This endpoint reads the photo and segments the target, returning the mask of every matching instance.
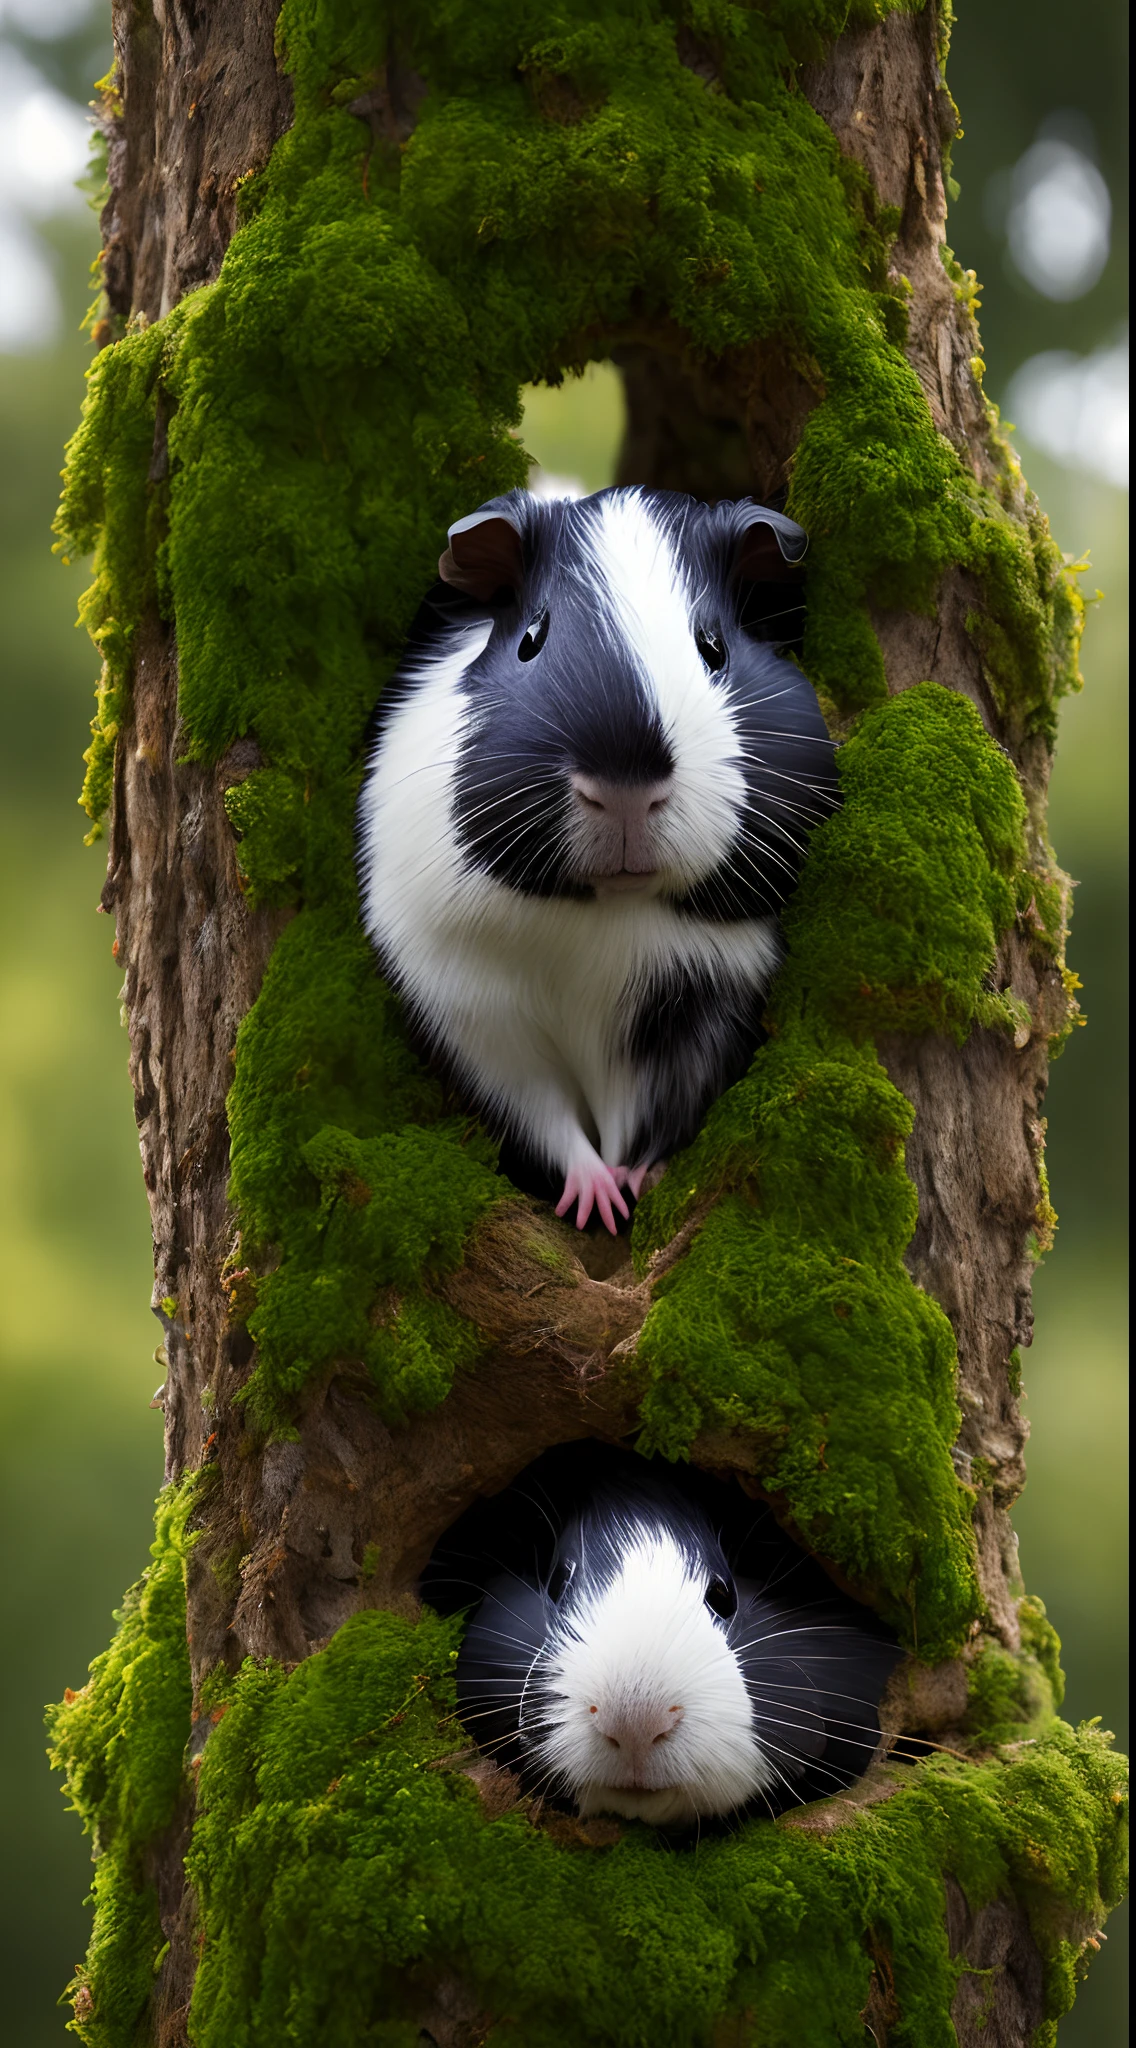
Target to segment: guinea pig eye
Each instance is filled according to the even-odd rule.
[[[549,1598],[555,1604],[559,1604],[575,1573],[575,1563],[561,1560],[554,1568],[550,1576],[546,1589]]]
[[[531,620],[518,646],[518,659],[522,661],[531,660],[542,648],[547,637],[549,626],[549,611],[545,607]]]
[[[705,1603],[712,1613],[726,1620],[732,1618],[737,1609],[737,1597],[736,1588],[722,1579],[717,1577],[710,1581],[704,1596]]]
[[[716,672],[725,666],[727,659],[727,651],[724,643],[718,633],[710,629],[698,628],[695,637],[698,650],[707,668]]]

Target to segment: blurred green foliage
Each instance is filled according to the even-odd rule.
[[[996,401],[1022,359],[1044,349],[1069,349],[1083,354],[1109,338],[1127,318],[1128,8],[1119,0],[1081,0],[1074,12],[1061,0],[956,0],[947,81],[960,111],[964,135],[954,146],[951,168],[960,188],[950,207],[948,239],[963,265],[975,269],[982,287],[981,329],[987,388]],[[1009,261],[994,180],[1010,169],[1035,140],[1044,119],[1069,113],[1081,117],[1112,196],[1112,252],[1100,278],[1085,296],[1059,304],[1047,299],[1021,278]],[[1041,490],[1042,500],[1051,511],[1054,500]]]
[[[108,922],[94,915],[102,874],[100,851],[85,849],[75,797],[95,673],[89,642],[72,627],[85,568],[62,569],[48,551],[62,445],[77,419],[86,349],[78,336],[94,229],[54,235],[68,302],[68,339],[40,357],[0,358],[0,841],[6,885],[0,897],[0,1531],[6,1565],[0,1638],[9,1650],[10,1681],[0,1694],[0,1751],[5,1775],[0,1862],[0,1976],[10,2037],[24,2048],[63,2044],[63,2017],[53,2007],[88,1937],[89,1915],[81,1905],[86,1848],[43,1762],[42,1703],[83,1680],[88,1661],[107,1644],[109,1614],[146,1557],[161,1469],[161,1415],[148,1409],[160,1330],[147,1311],[152,1272]],[[1089,616],[1084,657],[1087,690],[1064,705],[1050,816],[1058,856],[1080,882],[1070,960],[1084,980],[1087,1021],[1054,1069],[1048,1106],[1050,1176],[1062,1227],[1036,1282],[1037,1339],[1023,1362],[1032,1434],[1029,1487],[1016,1514],[1027,1586],[1042,1595],[1063,1639],[1069,1719],[1098,1714],[1126,1740],[1124,1225],[1125,1158],[1126,496],[1056,467],[1022,446],[1022,459],[1064,549],[1090,555],[1107,600]],[[967,130],[953,157],[963,194],[951,212],[951,246],[985,283],[982,336],[995,398],[1023,357],[1050,346],[1087,351],[1112,335],[1123,308],[1123,259],[1118,253],[1084,301],[1053,306],[1010,275],[982,202],[989,176],[1016,160],[1048,113],[1072,105],[1092,118],[1115,209],[1114,252],[1123,248],[1125,12],[1114,0],[1083,0],[1074,24],[1055,0],[962,0],[949,75]],[[618,386],[601,370],[579,383],[530,395],[524,438],[545,468],[597,487],[609,476],[621,420]],[[1061,2036],[1061,2048],[1111,2048],[1125,2038],[1121,1914]],[[47,44],[24,38],[26,55],[77,97],[106,62],[98,34]]]

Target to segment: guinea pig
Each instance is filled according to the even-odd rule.
[[[756,1043],[763,1000],[779,960],[776,913],[798,874],[808,832],[837,801],[832,746],[811,684],[770,642],[769,607],[753,600],[763,578],[781,591],[808,543],[787,517],[747,500],[709,506],[677,493],[613,488],[581,500],[542,501],[521,489],[492,500],[451,528],[437,586],[419,613],[406,654],[374,716],[357,816],[362,920],[421,1037],[498,1134],[554,1177],[558,1209],[583,1227],[594,1209],[612,1232],[651,1169],[694,1136],[711,1101],[744,1072]]]
[[[485,1751],[519,1772],[527,1788],[573,1804],[581,1815],[606,1812],[675,1828],[755,1806],[769,1813],[842,1789],[863,1773],[880,1742],[878,1703],[900,1650],[880,1624],[834,1588],[760,1510],[740,1537],[718,1528],[694,1488],[641,1459],[616,1457],[563,1516],[553,1509],[554,1543],[536,1567],[486,1570],[479,1601],[468,1622],[457,1665],[458,1714]],[[468,1598],[471,1558],[464,1558]],[[740,1571],[739,1557],[759,1576]]]

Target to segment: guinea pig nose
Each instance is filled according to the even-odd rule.
[[[658,1706],[638,1700],[617,1705],[601,1713],[596,1730],[613,1750],[626,1750],[632,1757],[641,1756],[650,1748],[666,1742],[684,1718],[681,1704]]]
[[[601,812],[607,808],[604,798],[608,791],[608,786],[575,772],[570,779],[573,790],[577,798],[585,809]]]
[[[674,778],[668,777],[645,783],[623,783],[589,775],[576,771],[570,775],[571,786],[584,811],[598,815],[603,814],[626,828],[665,808],[672,792]]]

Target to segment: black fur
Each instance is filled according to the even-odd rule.
[[[544,1455],[505,1493],[470,1510],[440,1544],[422,1580],[423,1596],[445,1614],[473,1605],[457,1666],[459,1712],[476,1741],[498,1761],[526,1775],[527,1760],[517,1724],[520,1693],[557,1610],[568,1612],[585,1579],[600,1583],[618,1567],[621,1528],[631,1523],[663,1527],[707,1569],[711,1608],[724,1619],[753,1706],[755,1734],[781,1772],[781,1785],[757,1796],[753,1808],[772,1813],[841,1790],[863,1773],[878,1741],[880,1696],[901,1654],[895,1639],[871,1613],[835,1589],[822,1570],[779,1529],[770,1512],[728,1485],[703,1474],[595,1444],[565,1446]]]
[[[706,1105],[745,1074],[759,1038],[763,999],[744,985],[713,978],[707,970],[690,971],[677,964],[667,975],[653,979],[639,998],[624,1038],[624,1049],[638,1070],[646,1074],[652,1111],[635,1134],[628,1152],[633,1159],[665,1159],[692,1141],[705,1115]]]
[[[573,770],[635,785],[663,779],[674,767],[670,747],[626,645],[593,595],[584,538],[597,501],[541,501],[515,492],[490,503],[522,530],[523,588],[480,605],[439,583],[417,615],[399,673],[389,685],[368,733],[368,753],[389,712],[407,693],[407,671],[473,617],[493,617],[491,640],[463,678],[474,711],[456,775],[455,826],[468,859],[526,895],[582,898],[592,892],[570,874],[563,841]],[[709,506],[678,493],[651,491],[641,494],[701,593],[692,623],[725,649],[721,672],[745,746],[746,801],[730,853],[717,872],[677,901],[679,907],[707,919],[729,922],[776,913],[796,880],[808,832],[838,801],[833,751],[813,690],[800,670],[775,649],[800,645],[804,614],[801,587],[788,565],[770,581],[738,580],[733,568],[754,507],[747,501]],[[535,651],[529,629],[538,620],[542,637]]]

